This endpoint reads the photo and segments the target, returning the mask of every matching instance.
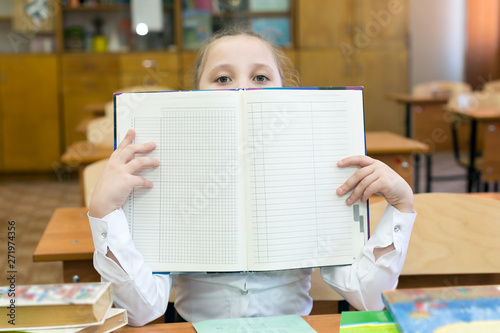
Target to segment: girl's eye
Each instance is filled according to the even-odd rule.
[[[264,75],[257,75],[254,79],[254,81],[261,82],[265,82],[269,80],[268,77],[267,77]]]
[[[220,83],[226,83],[230,82],[230,78],[226,76],[222,76],[218,77],[215,81],[215,82]]]

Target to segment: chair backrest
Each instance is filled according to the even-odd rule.
[[[484,92],[500,92],[500,80],[494,80],[496,81],[491,81],[484,84],[483,89]]]
[[[500,92],[494,92],[478,91],[476,92],[467,92],[455,94],[449,98],[447,106],[451,108],[458,109],[472,109],[481,108],[496,107],[500,107]]]
[[[483,158],[482,165],[482,178],[484,182],[488,182],[493,181],[497,182],[500,181],[500,155],[499,151],[500,143],[500,122],[487,124],[484,133]]]
[[[109,159],[105,159],[92,163],[86,166],[83,171],[82,183],[84,196],[84,202],[86,207],[89,207],[90,199],[94,188],[97,181],[101,174]]]
[[[500,201],[467,194],[441,193],[422,193],[414,195],[414,208],[417,213],[402,274],[412,276],[446,274],[477,274],[500,273],[500,242],[498,238],[500,234],[500,223],[498,223],[500,208]],[[370,206],[370,227],[377,224],[385,208],[385,202],[378,202]]]
[[[101,117],[95,118],[89,121],[87,125],[86,132],[87,141],[88,141],[95,145],[113,145],[114,141],[114,129],[113,118],[105,116],[106,117]]]
[[[412,91],[412,95],[419,97],[447,97],[464,92],[468,92],[472,90],[470,85],[466,83],[462,82],[444,81],[431,81],[429,82],[421,83],[414,86]]]

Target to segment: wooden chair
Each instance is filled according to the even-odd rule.
[[[500,92],[500,80],[493,80],[495,81],[491,81],[484,84],[483,89],[484,92],[488,92],[492,93],[496,92]]]
[[[109,159],[104,159],[99,161],[92,163],[86,166],[83,170],[82,183],[82,188],[83,186],[82,192],[84,196],[84,203],[86,207],[89,207],[90,199],[94,188],[97,181],[101,174]]]
[[[92,119],[88,122],[86,130],[86,135],[87,141],[95,145],[99,145],[114,146],[114,124],[113,117],[104,116]]]
[[[468,92],[472,90],[470,85],[466,83],[462,82],[444,81],[431,81],[415,85],[412,90],[412,95],[419,97],[429,97],[444,96],[449,97],[453,95],[465,92]]]
[[[500,231],[499,215],[500,209],[500,201],[481,196],[477,193],[471,194],[439,193],[423,193],[414,195],[414,208],[417,214],[410,241],[406,258],[399,281],[398,288],[413,288],[481,284],[500,284],[500,242],[498,238]],[[370,206],[370,221],[374,228],[379,220],[386,206],[385,202],[379,202]]]

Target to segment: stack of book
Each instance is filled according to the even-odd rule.
[[[451,332],[455,333],[476,332],[500,332],[500,285],[489,285],[487,286],[462,286],[431,288],[404,289],[384,291],[382,295],[386,306],[401,332],[419,333],[430,332],[446,333]]]
[[[70,284],[32,285],[20,286],[12,285],[0,288],[0,331],[47,332],[91,332],[96,333],[109,332],[127,324],[127,315],[126,310],[112,308],[111,283],[73,283]]]

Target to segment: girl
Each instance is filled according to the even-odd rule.
[[[312,300],[308,294],[312,269],[234,274],[186,274],[154,275],[134,246],[128,228],[126,219],[121,207],[124,201],[135,186],[152,187],[154,183],[135,174],[142,168],[159,166],[159,161],[149,157],[133,158],[137,154],[149,153],[155,149],[155,143],[132,144],[135,133],[131,129],[111,157],[94,190],[89,209],[89,217],[95,248],[94,265],[104,281],[112,281],[116,306],[127,309],[130,323],[134,325],[143,325],[157,318],[165,313],[172,285],[176,285],[176,310],[185,320],[192,321],[221,318],[284,315],[291,314],[308,315],[312,308]],[[413,209],[413,193],[407,183],[396,173],[384,164],[365,156],[351,156],[338,162],[339,167],[357,166],[359,170],[337,189],[337,194],[341,196],[352,190],[345,202],[350,205],[359,200],[367,200],[374,192],[384,196],[389,204],[377,228],[365,246],[360,261],[352,265],[320,268],[324,280],[353,306],[361,310],[382,309],[381,291],[394,288],[403,265],[415,216]],[[214,89],[278,87],[289,85],[294,76],[287,76],[284,69],[285,59],[270,43],[254,33],[238,30],[225,30],[213,36],[201,50],[197,63],[195,78],[196,89]]]

